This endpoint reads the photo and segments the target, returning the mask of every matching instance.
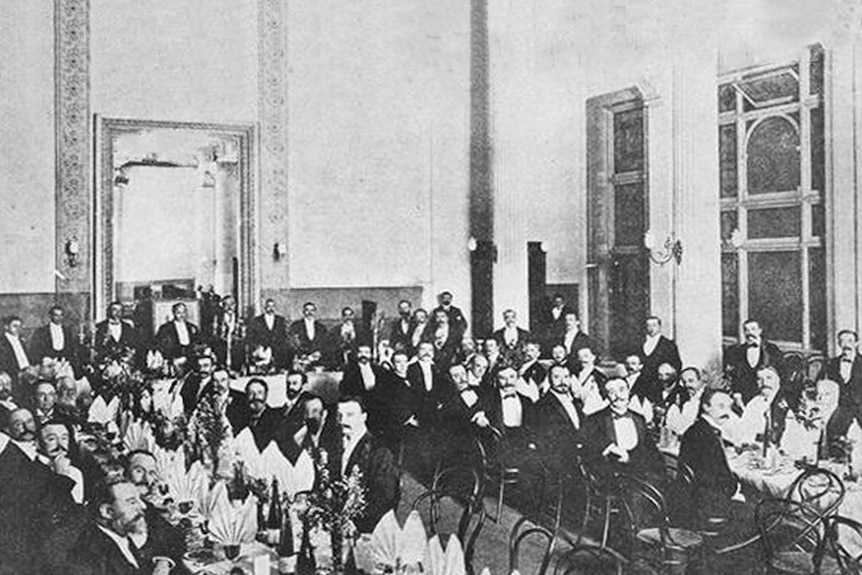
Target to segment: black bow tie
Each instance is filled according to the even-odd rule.
[[[631,415],[628,411],[622,414],[619,414],[615,412],[612,412],[612,416],[615,421],[617,420],[626,419],[631,419]]]
[[[848,363],[852,364],[854,360],[850,358],[846,358],[842,357],[841,362],[844,363]]]
[[[761,344],[757,343],[749,343],[748,345],[747,343],[747,348],[751,349],[752,348],[759,348]]]

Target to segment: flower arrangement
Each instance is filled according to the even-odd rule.
[[[220,461],[224,459],[223,452],[229,445],[233,438],[232,428],[222,408],[225,399],[216,394],[207,394],[202,398],[188,423],[185,444],[186,449],[191,461],[201,460],[214,476],[218,474]]]

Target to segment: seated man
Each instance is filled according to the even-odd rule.
[[[673,403],[669,408],[666,414],[665,421],[666,427],[677,436],[681,437],[685,432],[696,420],[700,409],[701,398],[706,385],[702,378],[700,370],[694,367],[685,367],[680,374],[680,384],[686,395],[681,404]]]
[[[35,417],[38,424],[43,425],[50,421],[59,422],[71,426],[76,423],[72,417],[56,410],[57,391],[54,384],[48,381],[39,381],[34,388],[34,393]]]
[[[471,439],[490,424],[486,414],[487,409],[484,391],[477,386],[470,386],[466,370],[463,365],[457,364],[449,367],[449,378],[452,385],[450,395],[442,404],[440,418],[441,424],[438,431],[438,440],[433,443],[438,444],[439,456],[445,459],[444,467],[454,464],[471,465],[471,459],[475,451],[475,447]]]
[[[547,392],[549,388],[546,369],[539,361],[541,350],[540,344],[536,342],[526,342],[524,349],[524,361],[518,371],[520,379],[530,388],[536,390],[537,394],[536,399]]]
[[[132,550],[136,558],[143,559],[145,565],[154,564],[161,560],[175,566],[174,572],[180,572],[177,566],[181,566],[182,557],[186,550],[185,538],[179,528],[172,525],[164,518],[160,509],[152,504],[161,502],[161,496],[159,492],[160,480],[156,466],[155,456],[150,451],[136,450],[126,456],[125,477],[138,488],[140,496],[146,505],[145,520],[134,524],[133,531],[128,535],[133,546]]]
[[[571,378],[567,366],[553,365],[550,371],[550,390],[535,405],[537,427],[536,434],[536,445],[545,462],[558,471],[574,468],[579,448],[583,441],[581,430],[584,416],[571,394]]]
[[[580,401],[584,414],[588,415],[598,412],[608,404],[603,392],[607,377],[596,367],[595,362],[597,358],[590,347],[583,347],[576,352],[580,369],[575,375],[573,383],[573,396]]]
[[[265,380],[258,378],[253,378],[246,384],[245,393],[245,407],[240,403],[231,403],[227,410],[227,416],[236,438],[247,427],[252,434],[257,449],[262,452],[277,436],[283,421],[280,413],[267,405],[268,385]]]
[[[488,382],[489,376],[489,363],[487,358],[483,355],[478,353],[473,355],[471,359],[466,363],[468,382],[471,387],[479,387],[485,389],[491,386]]]
[[[132,536],[146,530],[145,504],[141,500],[138,487],[127,480],[118,478],[101,482],[94,491],[94,497],[89,504],[90,521],[71,551],[67,572],[76,575],[120,575],[144,573],[168,574],[174,565],[168,557],[149,558],[137,553]]]
[[[5,427],[5,422],[10,414],[19,407],[13,397],[13,385],[12,378],[6,372],[0,372],[0,428]]]
[[[285,452],[285,455],[294,462],[302,450],[306,450],[315,462],[319,461],[321,447],[330,446],[340,433],[336,418],[325,405],[322,398],[317,395],[307,394],[300,409],[303,415],[303,424],[292,436],[294,454]]]
[[[71,431],[65,424],[49,421],[39,429],[38,444],[38,460],[57,474],[68,478],[74,483],[71,492],[73,500],[77,503],[84,503],[84,479],[81,470],[73,466],[69,456]]]
[[[663,460],[652,439],[647,432],[645,420],[640,414],[629,411],[629,391],[627,382],[619,377],[606,380],[603,386],[609,402],[608,406],[587,417],[584,426],[584,434],[585,462],[596,472],[600,474],[622,471],[652,477],[660,477],[663,473]]]
[[[346,477],[357,471],[361,474],[366,490],[366,498],[367,506],[364,515],[355,522],[357,528],[360,533],[371,533],[383,515],[397,506],[399,497],[399,474],[392,453],[378,442],[366,428],[367,413],[361,398],[344,397],[339,400],[338,409],[338,419],[341,432],[341,436],[332,448],[338,456],[330,458],[332,477]]]
[[[779,445],[785,428],[787,412],[791,409],[782,392],[781,382],[777,369],[771,366],[761,368],[757,372],[758,393],[746,404],[739,422],[733,434],[734,441],[739,444],[753,444],[767,440],[773,445]],[[764,435],[768,430],[768,435]]]

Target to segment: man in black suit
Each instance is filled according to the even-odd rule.
[[[227,416],[236,437],[247,426],[251,431],[257,450],[263,452],[270,443],[279,437],[283,422],[283,418],[279,411],[270,407],[267,403],[268,391],[268,385],[265,380],[258,378],[253,378],[246,383],[245,394],[246,401],[244,407],[241,403],[228,405]]]
[[[10,414],[19,408],[13,396],[13,387],[12,378],[6,372],[0,372],[0,429],[5,428]]]
[[[371,346],[367,343],[360,343],[357,349],[356,357],[346,365],[339,389],[340,395],[361,397],[365,404],[368,415],[368,427],[375,436],[382,439],[387,427],[388,412],[387,403],[390,392],[387,388],[387,378],[384,377],[383,370],[373,363]]]
[[[421,342],[418,347],[417,360],[408,367],[407,376],[411,390],[415,397],[414,402],[418,416],[418,424],[429,433],[436,427],[437,423],[438,412],[448,394],[448,387],[437,365],[434,345],[429,342]]]
[[[435,362],[440,368],[445,370],[456,361],[462,336],[462,332],[457,329],[452,327],[449,315],[444,311],[439,309],[434,312],[435,325],[433,331],[425,330],[426,336],[430,337],[429,341],[434,345],[434,356]]]
[[[332,370],[342,370],[354,358],[358,346],[363,343],[368,343],[371,339],[370,335],[357,324],[354,310],[348,306],[342,309],[341,316],[341,323],[330,331],[330,341],[328,345],[329,363]]]
[[[438,440],[434,442],[439,446],[439,454],[444,468],[454,465],[470,466],[477,462],[472,459],[475,454],[475,448],[471,439],[479,434],[483,427],[490,425],[486,415],[487,405],[484,391],[479,387],[470,385],[464,365],[456,364],[449,368],[450,393],[441,407],[440,414],[441,424],[438,431]]]
[[[122,303],[116,301],[109,304],[107,311],[107,319],[97,324],[95,329],[94,348],[97,364],[101,359],[124,350],[131,350],[136,351],[138,344],[137,332],[131,323],[122,319],[123,309]]]
[[[660,317],[650,315],[645,322],[645,328],[646,334],[644,342],[640,351],[643,362],[643,368],[640,376],[641,384],[651,388],[648,394],[651,401],[655,401],[661,389],[657,383],[659,366],[666,363],[670,365],[677,372],[683,368],[676,344],[661,333],[662,326]]]
[[[524,351],[524,361],[518,370],[519,377],[528,385],[537,389],[541,395],[545,394],[549,387],[547,380],[547,371],[539,360],[541,352],[541,347],[539,343],[530,341],[525,344]]]
[[[433,341],[433,327],[432,323],[429,319],[427,311],[421,308],[417,308],[414,312],[413,317],[413,322],[412,331],[410,339],[410,347],[405,350],[411,358],[415,356],[418,350],[419,344],[424,341]]]
[[[824,366],[817,380],[828,379],[839,383],[839,393],[838,406],[829,422],[829,436],[846,436],[848,430],[854,419],[862,426],[862,360],[858,352],[858,336],[856,332],[849,330],[843,330],[838,333],[838,346],[840,350],[840,355],[829,359]]]
[[[4,332],[2,337],[0,337],[0,370],[8,374],[16,381],[20,372],[32,364],[25,350],[25,346],[21,336],[21,332],[23,323],[20,317],[12,315],[8,316],[3,319]]]
[[[207,392],[211,384],[215,366],[213,357],[208,354],[202,354],[196,358],[195,370],[186,374],[186,376],[178,381],[178,385],[182,386],[176,392],[182,397],[185,415],[188,417],[193,413],[200,400]]]
[[[757,372],[764,367],[774,367],[778,373],[779,377],[783,377],[783,355],[777,346],[763,338],[762,328],[757,320],[749,319],[743,325],[745,343],[734,346],[726,351],[724,363],[725,376],[731,381],[731,387],[735,401],[746,404],[758,393]]]
[[[543,459],[549,467],[558,472],[574,468],[579,448],[583,441],[581,429],[584,416],[571,393],[571,377],[567,367],[559,365],[555,365],[550,368],[549,380],[551,389],[535,404],[536,444]]]
[[[415,325],[412,315],[412,304],[407,300],[401,300],[398,305],[398,316],[393,322],[390,332],[390,344],[395,351],[406,350],[410,356],[412,348],[412,335]]]
[[[559,338],[555,343],[562,344],[570,358],[576,359],[580,350],[587,347],[595,348],[591,339],[586,333],[581,330],[581,325],[577,315],[572,309],[565,313],[565,328]],[[579,370],[575,369],[573,372]]]
[[[248,344],[252,350],[260,347],[271,351],[275,370],[281,370],[290,367],[291,362],[290,351],[287,329],[287,323],[284,317],[276,313],[275,302],[270,298],[264,302],[264,313],[252,319],[250,323],[247,336]]]
[[[330,460],[334,465],[332,477],[347,477],[357,470],[361,473],[366,491],[367,506],[363,516],[354,521],[359,533],[371,533],[384,514],[397,506],[399,497],[399,473],[391,452],[384,446],[367,430],[367,412],[361,399],[354,397],[341,397],[338,406],[338,420],[341,431],[340,445],[336,445],[338,456]]]
[[[303,306],[303,318],[295,321],[290,326],[288,332],[290,341],[295,355],[312,365],[316,364],[321,361],[322,356],[325,351],[327,339],[327,331],[324,325],[316,319],[317,307],[313,302],[306,302]]]
[[[496,391],[487,393],[487,418],[490,424],[503,435],[504,442],[513,448],[519,449],[525,445],[531,440],[533,417],[533,404],[530,399],[517,392],[516,387],[518,375],[514,367],[506,366],[496,373]]]
[[[611,378],[604,383],[604,390],[609,402],[609,406],[587,417],[584,427],[585,462],[600,475],[608,475],[616,471],[623,471],[652,478],[663,475],[663,459],[647,431],[645,419],[639,414],[629,411],[629,391],[627,382],[620,378]]]
[[[432,311],[431,316],[434,323],[433,328],[437,328],[437,312],[441,311],[445,312],[448,318],[449,327],[453,330],[456,341],[460,341],[467,329],[468,324],[462,311],[452,304],[453,296],[451,292],[445,291],[438,295],[438,307]]]
[[[516,368],[520,366],[523,361],[524,348],[530,339],[530,333],[517,325],[517,313],[512,309],[508,309],[503,312],[504,327],[494,332],[492,337],[497,341],[502,352]]]
[[[71,365],[77,376],[79,371],[76,341],[71,329],[63,325],[64,311],[62,307],[54,305],[49,312],[49,323],[36,329],[33,333],[30,340],[29,357],[35,364],[40,364],[43,358],[48,357],[55,359],[64,359]]]
[[[179,366],[185,366],[194,356],[194,347],[199,338],[199,328],[194,324],[187,321],[188,311],[186,304],[179,302],[172,305],[172,320],[160,326],[156,335],[157,344],[159,349],[166,361],[172,361]]]
[[[573,310],[566,303],[562,294],[557,293],[552,296],[550,303],[542,314],[540,322],[543,327],[544,333],[544,343],[547,347],[549,351],[556,342],[560,340],[566,329],[566,324],[565,315]]]
[[[218,363],[225,366],[233,373],[239,372],[242,368],[245,358],[243,336],[241,326],[241,319],[236,310],[236,301],[232,295],[225,295],[220,302],[220,306],[213,319],[213,345]]]
[[[665,421],[665,416],[672,406],[676,406],[680,410],[687,397],[687,392],[679,380],[678,374],[675,368],[668,363],[663,363],[658,368],[657,381],[658,393],[652,397],[648,398],[653,402],[656,420],[663,426]]]

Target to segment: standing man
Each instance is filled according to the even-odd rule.
[[[156,337],[157,344],[165,360],[172,361],[179,366],[185,365],[194,355],[194,347],[199,338],[199,327],[188,321],[188,310],[185,303],[179,302],[172,305],[172,319],[159,327]]]
[[[645,322],[646,336],[641,350],[643,361],[643,366],[641,375],[642,383],[648,386],[657,382],[659,366],[663,364],[669,364],[677,373],[682,367],[681,361],[676,344],[661,333],[662,326],[661,319],[656,316],[649,316]],[[661,389],[656,387],[653,393],[658,393]]]
[[[354,309],[348,306],[342,309],[340,325],[331,331],[331,341],[329,347],[330,358],[329,362],[333,370],[342,370],[354,357],[360,342],[370,341],[370,334],[363,333],[357,324]]]
[[[306,302],[303,306],[303,317],[290,325],[288,332],[295,354],[301,357],[311,365],[315,365],[320,361],[325,348],[327,337],[327,331],[323,324],[316,319],[317,307],[314,302]]]
[[[241,370],[244,359],[242,336],[240,328],[240,319],[236,311],[236,302],[233,296],[227,295],[221,299],[220,309],[213,318],[213,324],[214,348],[219,364],[224,365],[232,372],[236,373]]]
[[[114,301],[107,307],[107,319],[97,324],[95,329],[94,348],[97,363],[106,357],[125,349],[136,350],[138,343],[137,333],[133,325],[128,321],[122,319],[123,309],[122,302]]]
[[[446,312],[439,309],[434,312],[435,328],[432,333],[433,337],[434,353],[435,361],[440,368],[445,370],[454,363],[455,359],[461,340],[461,332],[458,332],[450,323],[450,317]]]
[[[264,313],[254,318],[249,325],[248,340],[251,349],[261,348],[268,349],[272,352],[274,367],[279,371],[288,368],[291,362],[286,321],[283,316],[276,313],[275,301],[269,297],[264,304]]]
[[[456,340],[460,341],[462,336],[466,331],[468,325],[464,315],[460,309],[452,305],[453,297],[450,291],[445,291],[439,294],[438,299],[439,306],[432,311],[432,318],[436,321],[438,317],[437,312],[441,311],[445,312],[448,317],[450,328],[454,330],[456,334]]]
[[[21,337],[22,321],[20,317],[14,316],[8,316],[3,320],[4,330],[3,336],[0,340],[0,371],[8,373],[13,378],[13,382],[17,380],[19,372],[32,364],[27,354]]]
[[[593,346],[591,339],[586,333],[581,330],[581,325],[577,315],[574,311],[570,310],[565,313],[565,328],[557,343],[561,343],[564,347],[568,356],[573,359],[576,359],[580,350],[584,348],[592,348]]]
[[[827,379],[839,383],[838,406],[829,424],[830,432],[840,436],[845,436],[854,419],[862,426],[862,360],[859,356],[858,349],[858,336],[856,332],[849,330],[842,330],[838,334],[839,355],[828,360],[817,380]]]
[[[757,320],[749,319],[743,324],[743,329],[745,342],[729,349],[725,355],[724,368],[725,376],[730,380],[732,392],[735,402],[746,404],[759,392],[757,376],[758,371],[765,367],[774,367],[780,379],[783,373],[783,357],[779,348],[774,344],[764,339],[762,328]]]
[[[46,357],[66,360],[73,368],[76,375],[78,374],[76,342],[71,329],[63,325],[64,311],[62,307],[55,305],[49,310],[49,323],[36,329],[33,334],[30,341],[29,357],[33,362],[39,364]]]
[[[493,337],[498,343],[502,351],[508,357],[510,362],[516,366],[520,366],[523,360],[524,348],[529,340],[530,336],[529,332],[517,325],[517,313],[512,309],[508,309],[503,312],[504,327],[494,332]]]
[[[409,355],[412,348],[411,342],[413,329],[415,325],[412,315],[412,306],[409,300],[401,300],[398,305],[398,316],[393,322],[390,333],[390,343],[395,351],[403,350],[407,350]]]
[[[560,340],[566,329],[566,324],[565,315],[573,310],[566,304],[563,294],[555,293],[552,298],[550,303],[542,317],[542,323],[544,330],[544,342],[549,351],[553,345]]]

